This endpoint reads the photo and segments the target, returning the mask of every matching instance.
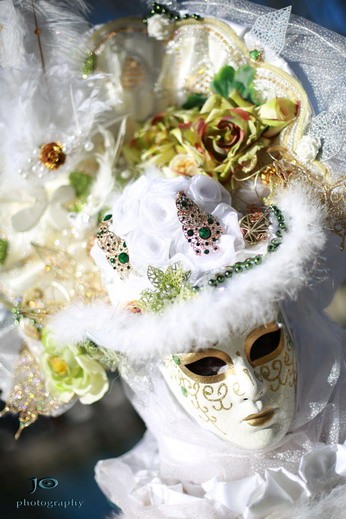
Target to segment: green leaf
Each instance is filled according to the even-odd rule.
[[[248,65],[243,65],[234,73],[234,88],[239,92],[243,99],[248,100],[255,104],[255,99],[254,80],[256,72],[254,68]]]
[[[148,266],[147,273],[148,278],[152,285],[156,288],[160,288],[162,284],[164,276],[164,272],[161,270],[152,266]]]
[[[212,89],[217,93],[223,97],[227,99],[229,95],[234,88],[234,83],[235,71],[232,66],[227,66],[222,67],[218,73],[214,77],[211,84]]]
[[[7,256],[8,250],[8,244],[9,246],[8,240],[1,238],[0,241],[0,265],[4,264]]]
[[[182,106],[183,109],[191,109],[196,107],[200,108],[203,106],[207,99],[207,97],[199,93],[191,93],[187,98],[185,102]]]
[[[96,56],[93,52],[89,51],[88,51],[82,65],[82,75],[83,79],[86,79],[89,75],[95,71],[96,65]]]
[[[71,172],[69,176],[69,181],[75,190],[77,198],[85,198],[89,194],[91,186],[93,182],[93,178],[85,173],[79,172]]]

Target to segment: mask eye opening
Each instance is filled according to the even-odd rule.
[[[282,351],[284,344],[284,334],[281,325],[275,322],[261,326],[250,333],[245,342],[245,349],[247,358],[250,364],[254,367],[267,363],[279,356]]]
[[[180,362],[179,366],[183,373],[193,380],[204,383],[214,383],[225,379],[229,374],[233,373],[233,362],[230,356],[225,352],[221,350],[217,350],[209,347],[208,349],[180,355]]]
[[[227,370],[228,364],[221,359],[217,357],[213,356],[207,356],[192,363],[185,364],[185,368],[189,370],[193,373],[197,375],[204,376],[213,376],[221,373]]]

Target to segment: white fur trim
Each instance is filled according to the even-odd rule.
[[[241,331],[246,327],[250,329],[258,324],[272,320],[276,310],[276,304],[285,298],[294,298],[301,287],[306,284],[311,274],[306,271],[319,254],[325,242],[325,236],[323,230],[323,213],[321,206],[312,193],[306,192],[306,186],[295,185],[278,195],[276,203],[283,210],[288,227],[281,245],[274,253],[268,255],[261,265],[257,265],[251,270],[237,275],[222,285],[221,290],[209,288],[200,293],[194,299],[187,302],[172,305],[162,315],[152,314],[142,315],[129,313],[121,309],[98,303],[89,306],[76,303],[51,319],[50,324],[59,343],[80,341],[88,337],[104,347],[124,353],[134,360],[141,358],[190,350],[195,337],[211,337],[215,340],[221,340],[228,335],[230,331]]]

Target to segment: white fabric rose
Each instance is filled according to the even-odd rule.
[[[167,237],[159,237],[144,233],[141,228],[139,229],[127,239],[127,243],[131,265],[139,274],[146,275],[148,266],[151,265],[157,267],[162,267],[168,264],[169,256],[169,252],[171,240]]]
[[[139,202],[145,195],[147,191],[149,182],[146,177],[142,176],[140,179],[126,187],[123,193],[114,204],[112,212],[113,222],[110,229],[115,234],[124,238],[130,232],[135,230],[138,226],[139,210]]]
[[[139,217],[141,229],[145,232],[158,236],[163,237],[167,236],[171,237],[172,233],[178,231],[179,227],[179,222],[177,218],[177,213],[175,201],[173,197],[163,197],[159,198],[152,197],[146,198],[140,203]]]
[[[301,161],[307,163],[313,161],[316,157],[318,153],[321,146],[321,142],[319,138],[309,135],[305,135],[299,142],[295,150],[297,155]]]
[[[220,183],[205,175],[196,175],[191,180],[187,193],[200,208],[206,211],[211,212],[218,203],[224,202],[230,205],[231,203],[231,196]]]
[[[165,40],[169,38],[172,32],[173,27],[170,21],[165,15],[155,14],[147,19],[147,30],[149,36],[158,40]]]
[[[200,172],[197,162],[193,156],[186,154],[178,154],[171,160],[167,169],[167,176],[171,176],[182,175],[190,177],[199,174]]]
[[[205,175],[197,175],[193,177],[159,178],[142,177],[127,187],[124,193],[115,203],[112,211],[113,223],[110,228],[115,234],[126,241],[134,275],[146,276],[149,265],[165,270],[169,264],[180,261],[187,270],[192,270],[192,278],[198,278],[207,271],[234,264],[241,253],[248,255],[238,221],[240,216],[231,205],[231,196],[217,181]],[[217,219],[222,229],[222,233],[217,244],[217,251],[210,242],[209,253],[197,255],[184,233],[179,219],[176,203],[177,195],[180,191],[184,192],[199,208]],[[103,262],[97,261],[101,268],[109,275],[111,271]],[[196,219],[196,224],[202,226],[204,217]],[[197,214],[191,217],[193,222]]]

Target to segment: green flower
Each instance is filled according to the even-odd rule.
[[[41,365],[47,381],[50,392],[58,397],[61,401],[66,402],[77,396],[82,404],[90,404],[102,398],[109,387],[108,379],[104,368],[96,361],[87,355],[83,354],[81,349],[77,346],[68,345],[61,348],[57,347],[49,334],[44,330],[42,334],[42,342],[45,350],[41,355]]]
[[[286,98],[279,97],[275,97],[257,108],[256,111],[258,116],[266,127],[266,131],[262,134],[267,138],[272,138],[279,134],[288,124],[294,120],[297,114],[299,106],[298,104]]]
[[[203,154],[207,172],[212,171],[216,173],[221,181],[226,180],[230,175],[238,170],[248,170],[255,167],[256,155],[259,150],[269,144],[269,140],[261,136],[266,127],[256,115],[254,106],[244,107],[236,107],[216,94],[207,101],[206,106],[202,108],[201,115],[194,127],[200,139],[201,147],[201,153]]]
[[[254,87],[255,69],[245,65],[236,70],[229,66],[223,67],[213,80],[212,87],[215,92],[204,101],[203,96],[189,96],[185,104],[180,109],[172,107],[149,120],[138,130],[130,144],[124,148],[124,155],[130,167],[149,161],[154,162],[162,171],[165,176],[192,175],[204,173],[226,184],[235,175],[239,177],[252,171],[256,168],[258,152],[270,145],[270,140],[276,137],[297,115],[298,105],[289,99],[278,97],[262,104],[258,103]]]

